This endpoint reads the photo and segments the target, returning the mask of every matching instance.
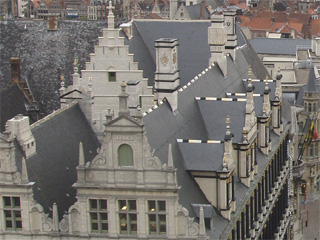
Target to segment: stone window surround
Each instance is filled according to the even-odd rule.
[[[4,226],[6,230],[18,231],[22,231],[22,225],[21,206],[21,202],[20,197],[16,196],[4,196],[2,197],[3,201],[3,205],[4,221]],[[9,205],[8,205],[7,200],[9,200],[10,207]],[[8,224],[11,224],[11,227],[8,227]],[[17,199],[20,202],[16,202]],[[7,216],[7,214],[9,215],[11,216]]]

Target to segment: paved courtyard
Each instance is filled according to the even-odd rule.
[[[320,198],[319,196],[315,199],[307,199],[306,203],[302,208],[303,227],[302,234],[302,238],[300,239],[311,240],[316,240],[314,239],[320,240]]]

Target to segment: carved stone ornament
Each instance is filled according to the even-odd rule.
[[[199,225],[196,223],[195,223],[193,218],[189,218],[188,223],[188,231],[189,235],[195,236],[199,234]]]
[[[103,145],[102,145],[100,150],[98,147],[97,151],[98,155],[92,160],[91,167],[98,167],[102,166],[106,164],[106,158],[104,156],[104,152]]]
[[[53,227],[53,223],[52,219],[48,217],[48,214],[46,214],[42,213],[42,217],[43,231],[48,232],[52,231]]]
[[[154,149],[150,155],[150,152],[146,152],[146,156],[145,154],[147,160],[146,161],[146,168],[157,169],[161,169],[161,162],[159,158],[155,156],[154,155],[154,151],[155,151]],[[149,155],[150,157],[147,156]]]
[[[163,54],[160,59],[160,60],[162,64],[162,65],[166,66],[169,60],[168,57],[164,54]]]
[[[9,154],[0,153],[0,168],[2,169],[6,169],[6,165],[7,159],[9,156]]]
[[[16,172],[12,174],[13,183],[16,184],[22,183],[21,182],[21,174],[18,172]]]
[[[66,233],[69,231],[69,219],[67,214],[64,214],[63,217],[64,218],[60,221],[59,226],[60,231]]]

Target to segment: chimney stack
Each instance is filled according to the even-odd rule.
[[[10,59],[11,69],[11,83],[17,82],[15,83],[20,83],[20,59],[17,57],[13,57]]]
[[[155,96],[156,100],[160,101],[166,98],[169,102],[171,106],[173,111],[177,108],[177,94],[174,93],[178,88],[180,84],[180,79],[178,67],[178,39],[162,38],[155,41],[156,55],[156,68],[154,84],[154,88],[156,92]]]
[[[208,29],[208,42],[210,46],[211,58],[210,56],[209,62],[209,66],[216,62],[219,66],[225,77],[227,74],[227,59],[225,55],[225,48],[227,36],[226,31],[224,25],[224,16],[222,15],[212,15],[211,20],[211,25]]]
[[[236,54],[235,50],[237,46],[236,24],[235,20],[236,12],[237,11],[231,10],[225,10],[224,13],[224,20],[227,37],[227,40],[225,46],[225,52],[226,54],[230,54],[232,56],[233,60],[235,60]]]

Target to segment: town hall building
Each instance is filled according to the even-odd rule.
[[[290,107],[282,95],[281,76],[271,77],[235,23],[235,12],[228,11],[212,16],[210,21],[134,21],[120,29],[114,28],[114,15],[109,11],[108,24],[84,69],[79,71],[76,60],[71,85],[67,86],[62,77],[60,92],[61,108],[30,126],[28,117],[19,115],[9,120],[0,138],[0,238],[11,239],[149,239],[286,239],[290,236],[291,220],[289,196],[290,166]]]

